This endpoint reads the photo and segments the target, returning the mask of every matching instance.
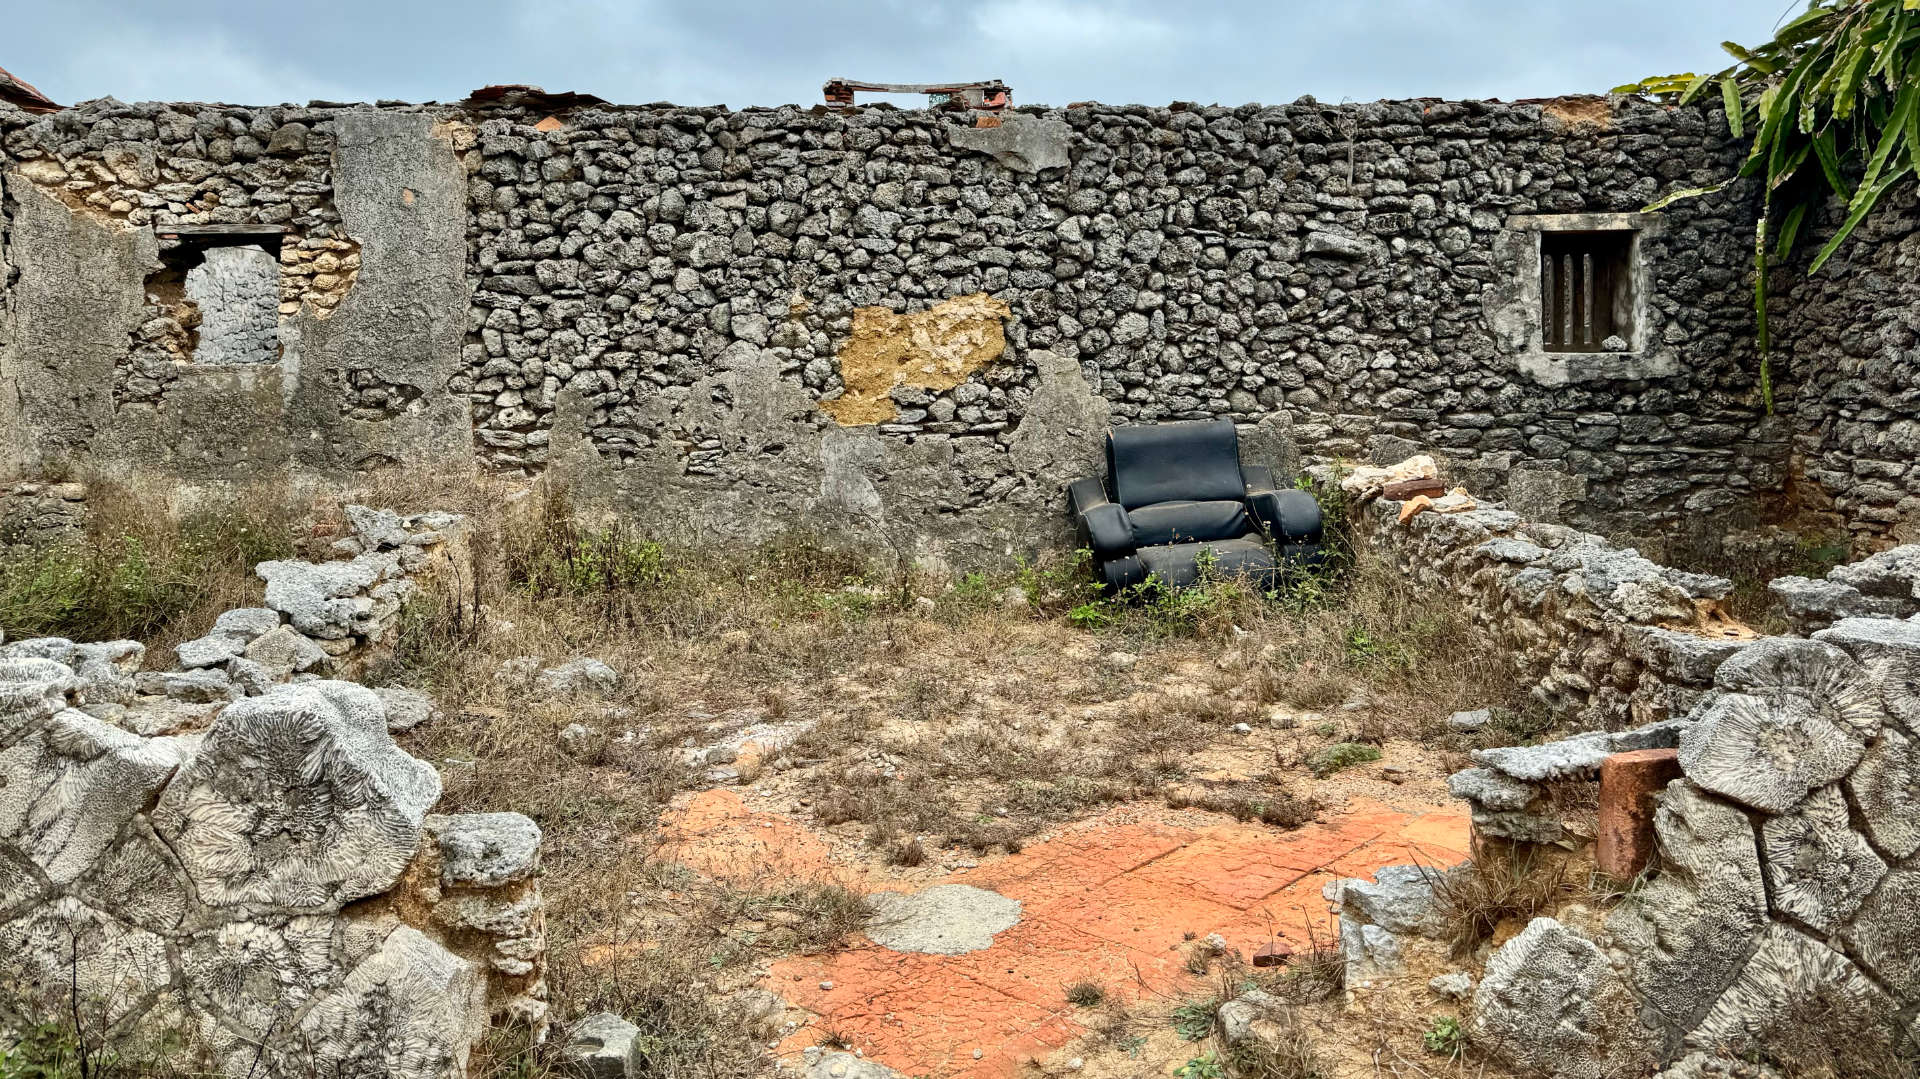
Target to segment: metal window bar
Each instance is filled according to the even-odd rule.
[[[1614,315],[1616,274],[1607,252],[1594,246],[1603,240],[1579,234],[1565,234],[1543,244],[1541,263],[1543,346],[1550,351],[1598,351],[1606,338],[1616,332]]]

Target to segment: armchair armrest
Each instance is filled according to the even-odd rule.
[[[1068,489],[1082,542],[1102,561],[1128,554],[1134,550],[1132,527],[1122,506],[1109,499],[1100,480],[1091,478],[1074,482]]]
[[[1318,504],[1309,492],[1291,488],[1283,489],[1276,487],[1271,471],[1264,466],[1246,466],[1242,470],[1249,510],[1271,539],[1280,544],[1320,543],[1322,539],[1322,520]]]

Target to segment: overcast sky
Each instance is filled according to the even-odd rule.
[[[62,104],[110,94],[123,100],[198,100],[266,104],[310,100],[455,100],[483,84],[516,82],[595,93],[614,102],[751,105],[817,102],[827,76],[906,82],[1000,78],[1013,87],[1015,103],[1124,102],[1278,103],[1309,93],[1328,101],[1424,96],[1516,98],[1599,91],[1651,74],[1722,67],[1721,40],[1764,41],[1783,14],[1805,4],[1788,0],[1233,0],[782,0],[199,0],[187,5],[139,0],[6,0],[0,64]]]

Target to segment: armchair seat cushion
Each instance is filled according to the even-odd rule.
[[[1261,589],[1271,587],[1276,567],[1272,555],[1260,537],[1253,535],[1223,541],[1179,543],[1140,549],[1136,556],[1145,569],[1170,587],[1184,587],[1199,580],[1203,549],[1211,552],[1215,572],[1223,576],[1240,576]]]
[[[1197,501],[1175,500],[1140,506],[1127,512],[1134,546],[1143,547],[1191,542],[1234,539],[1255,530],[1243,502],[1222,500]]]

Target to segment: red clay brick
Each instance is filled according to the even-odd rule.
[[[1425,495],[1437,497],[1445,493],[1445,487],[1437,478],[1417,477],[1388,483],[1383,490],[1383,497],[1395,501],[1405,501],[1417,495]]]
[[[1653,796],[1681,774],[1676,749],[1651,749],[1616,753],[1602,762],[1598,833],[1595,857],[1599,869],[1618,879],[1628,879],[1639,873],[1650,862],[1654,849]]]

